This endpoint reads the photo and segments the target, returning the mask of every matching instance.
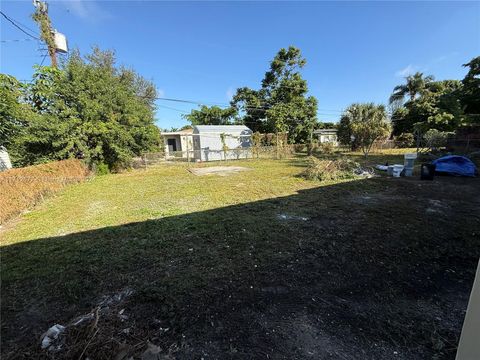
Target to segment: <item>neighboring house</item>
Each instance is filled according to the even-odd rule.
[[[193,154],[193,142],[192,137],[193,129],[187,129],[174,132],[162,132],[161,134],[163,137],[165,145],[165,150],[166,158],[178,157],[183,158],[191,157]],[[187,155],[187,149],[189,153]]]
[[[193,137],[194,159],[197,161],[212,161],[230,159],[238,159],[251,157],[251,153],[250,148],[252,144],[252,130],[243,125],[199,125],[193,127]],[[223,136],[224,141],[221,140]],[[226,147],[224,150],[224,143]]]
[[[333,143],[336,147],[338,144],[337,133],[337,129],[320,129],[314,131],[315,136],[317,136],[319,144],[320,143]]]
[[[9,155],[5,147],[1,146],[0,147],[0,171],[2,171],[7,170],[12,168],[12,166]]]

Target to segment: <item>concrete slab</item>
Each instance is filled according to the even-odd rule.
[[[236,166],[213,166],[213,167],[191,168],[188,170],[193,174],[198,176],[213,175],[224,176],[228,176],[239,172],[252,170],[249,168],[242,167]]]

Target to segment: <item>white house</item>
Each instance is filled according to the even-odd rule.
[[[2,171],[7,170],[12,168],[12,166],[9,155],[5,147],[4,146],[0,146],[0,171]]]
[[[250,147],[252,146],[252,131],[244,125],[199,125],[193,127],[193,139],[194,157],[196,161],[212,161],[230,159],[238,159],[251,157]]]
[[[318,129],[320,130],[315,130],[314,133],[317,137],[319,143],[332,143],[336,146],[338,145],[337,130],[338,129]]]
[[[161,134],[163,137],[165,145],[165,150],[166,158],[191,158],[193,154],[193,136],[192,138],[193,129],[187,129],[174,132],[162,132]],[[187,151],[189,152],[187,155]]]

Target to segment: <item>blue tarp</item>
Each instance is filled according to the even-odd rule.
[[[476,176],[478,172],[476,167],[474,163],[466,157],[455,155],[449,155],[437,159],[431,162],[436,166],[435,171],[437,173],[447,174],[459,176],[467,176],[472,177]]]

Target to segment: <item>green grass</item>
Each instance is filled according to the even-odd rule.
[[[310,182],[295,176],[301,172],[304,162],[301,158],[296,160],[256,160],[228,162],[227,165],[244,166],[254,170],[224,177],[212,175],[206,176],[196,176],[190,173],[185,164],[162,165],[146,170],[136,170],[120,174],[112,174],[98,177],[77,186],[72,186],[53,198],[47,200],[33,211],[23,216],[15,228],[3,234],[2,244],[6,245],[43,237],[64,235],[69,233],[173,216],[276,197],[294,194],[298,190],[318,186],[318,183]],[[201,165],[204,166],[226,165],[224,163]]]
[[[428,355],[432,355],[430,325],[435,317],[447,318],[446,322],[434,325],[449,340],[458,334],[458,315],[468,298],[469,284],[458,279],[471,280],[478,246],[474,241],[477,224],[467,215],[478,213],[478,204],[471,201],[478,192],[478,180],[446,178],[423,183],[416,178],[406,179],[381,178],[325,182],[309,181],[299,176],[306,167],[307,157],[299,156],[292,159],[236,161],[195,165],[200,166],[232,165],[247,167],[251,170],[224,177],[214,175],[198,176],[191,174],[185,164],[161,165],[144,170],[100,176],[80,184],[69,186],[22,217],[0,234],[2,243],[2,346],[15,355],[21,350],[38,351],[38,336],[54,323],[66,324],[72,319],[91,310],[101,296],[129,287],[136,292],[126,309],[133,322],[120,326],[135,329],[135,338],[125,337],[117,341],[138,344],[138,339],[151,339],[151,318],[161,319],[172,330],[156,341],[165,348],[186,338],[204,345],[216,337],[211,321],[223,324],[222,336],[212,358],[228,358],[229,338],[247,353],[252,346],[269,353],[262,343],[241,343],[243,338],[256,339],[241,332],[242,327],[264,331],[253,319],[272,316],[271,320],[287,318],[294,312],[298,318],[305,316],[305,309],[314,309],[309,321],[326,321],[318,329],[329,329],[336,337],[361,327],[366,330],[353,336],[370,344],[384,341],[381,337],[388,332],[393,344],[419,342]],[[118,337],[119,328],[111,329],[111,319],[102,319],[101,331],[90,345],[92,358],[112,358],[112,338]],[[365,161],[359,152],[349,156],[365,165],[402,162],[403,154],[392,151],[372,155]],[[424,321],[427,330],[415,333],[407,325],[412,319]],[[269,292],[277,287],[288,292],[287,304]],[[417,299],[423,299],[433,310],[426,313]],[[294,344],[285,351],[284,358],[295,358],[289,350],[302,345]],[[279,352],[285,340],[268,345]],[[338,315],[336,325],[329,326],[332,313]],[[311,298],[325,299],[324,305],[313,304]],[[389,320],[406,317],[408,321],[396,324]],[[454,292],[460,304],[448,301]],[[339,301],[349,300],[350,308]],[[267,341],[278,340],[272,334]],[[81,351],[87,342],[79,342]],[[21,336],[35,334],[26,340]],[[288,215],[287,221],[278,215]]]

